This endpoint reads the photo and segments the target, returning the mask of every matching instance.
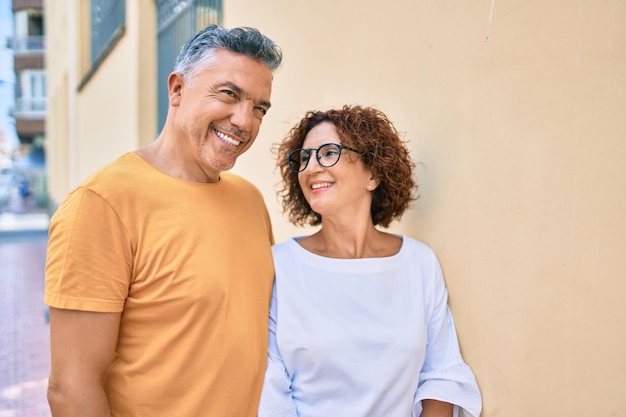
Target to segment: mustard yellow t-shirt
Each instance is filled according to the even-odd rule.
[[[46,303],[55,308],[103,312],[122,312],[116,358],[111,367],[105,385],[114,416],[177,417],[255,417],[266,365],[268,312],[274,272],[271,251],[273,240],[270,220],[261,194],[252,184],[234,174],[222,173],[220,182],[213,184],[194,183],[170,176],[154,168],[134,153],[128,153],[92,176],[68,195],[51,220],[46,270]]]

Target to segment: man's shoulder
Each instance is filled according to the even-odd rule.
[[[137,164],[139,161],[139,157],[133,153],[129,152],[120,156],[116,159],[96,169],[86,178],[82,182],[79,186],[86,187],[90,187],[94,185],[99,184],[104,181],[110,180],[114,181],[124,179],[128,179],[137,168]]]
[[[220,175],[220,180],[226,186],[235,188],[241,191],[241,192],[252,193],[257,195],[261,195],[259,188],[253,183],[249,180],[239,175],[235,174],[231,172],[222,172]]]
[[[249,180],[237,174],[228,171],[220,172],[220,180],[226,183],[234,184],[256,188],[256,186]]]
[[[68,197],[82,194],[86,192],[90,192],[106,198],[112,194],[119,194],[128,187],[132,187],[133,181],[129,181],[133,178],[136,178],[141,169],[142,161],[138,156],[131,152],[120,156],[116,159],[97,169],[69,192]]]

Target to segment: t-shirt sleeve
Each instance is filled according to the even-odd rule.
[[[288,374],[278,349],[276,338],[276,315],[277,311],[276,302],[276,287],[274,286],[272,294],[272,299],[270,308],[267,367],[259,406],[258,417],[297,417],[297,413],[291,392],[291,379]]]
[[[456,331],[451,313],[447,304],[448,296],[440,266],[435,261],[433,286],[428,289],[430,293],[424,298],[428,300],[426,308],[429,319],[427,330],[427,342],[424,365],[420,373],[418,387],[415,397],[413,415],[420,416],[422,409],[422,399],[434,399],[450,403],[455,405],[455,416],[464,417],[479,417],[482,406],[482,398],[474,374],[462,358]]]
[[[132,266],[132,244],[127,231],[113,208],[100,196],[87,188],[79,187],[67,196],[53,216],[50,223],[48,249],[45,276],[46,286],[44,300],[51,307],[86,311],[109,312],[121,312],[130,286]]]

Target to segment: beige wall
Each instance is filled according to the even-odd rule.
[[[50,191],[53,201],[57,202],[72,188],[94,171],[123,153],[150,143],[156,136],[156,21],[154,0],[128,1],[126,11],[126,27],[124,35],[108,56],[78,92],[78,87],[90,69],[89,60],[89,26],[84,21],[89,18],[89,11],[84,1],[77,0],[69,1],[70,7],[48,0],[45,4],[47,24],[47,55],[50,110],[49,121],[49,153]],[[64,107],[68,112],[58,111],[58,107]]]
[[[429,243],[439,255],[444,269],[464,356],[475,371],[484,396],[484,417],[587,416],[626,416],[626,257],[626,117],[626,8],[621,0],[574,2],[564,0],[423,2],[401,0],[394,2],[323,0],[314,2],[225,0],[225,26],[254,25],[275,39],[284,49],[285,61],[275,78],[272,106],[253,149],[241,158],[234,170],[257,182],[268,202],[278,242],[305,231],[287,225],[273,191],[277,178],[269,149],[306,110],[353,103],[377,106],[388,113],[410,142],[413,157],[419,164],[420,201],[393,229]],[[88,86],[76,97],[69,77],[52,68],[51,103],[75,100],[76,111],[67,117],[51,112],[56,131],[73,131],[75,163],[68,168],[63,165],[63,152],[52,150],[51,174],[63,178],[67,171],[74,171],[72,183],[125,150],[145,144],[155,123],[154,93],[150,83],[153,48],[153,1],[143,0],[131,12],[126,36]],[[63,33],[59,19],[51,20],[48,6],[47,28]],[[69,185],[60,180],[55,192],[65,191]],[[49,141],[69,142],[56,134]]]
[[[626,416],[626,247],[626,9],[623,2],[517,1],[416,2],[340,1],[294,2],[290,0],[257,2],[225,1],[225,24],[259,26],[285,48],[285,64],[276,76],[272,109],[256,145],[235,168],[262,185],[272,212],[278,241],[301,231],[286,226],[270,186],[278,180],[268,172],[273,162],[267,150],[305,110],[349,103],[375,105],[386,111],[411,141],[412,155],[419,164],[420,201],[396,228],[430,244],[439,255],[444,269],[464,355],[475,371],[484,396],[484,417],[587,416]]]

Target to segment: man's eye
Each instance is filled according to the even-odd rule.
[[[262,115],[266,115],[267,113],[267,109],[263,107],[257,107],[259,106],[255,107],[255,110],[261,114]]]
[[[222,93],[234,98],[238,97],[237,96],[236,93],[230,90],[222,90]]]

